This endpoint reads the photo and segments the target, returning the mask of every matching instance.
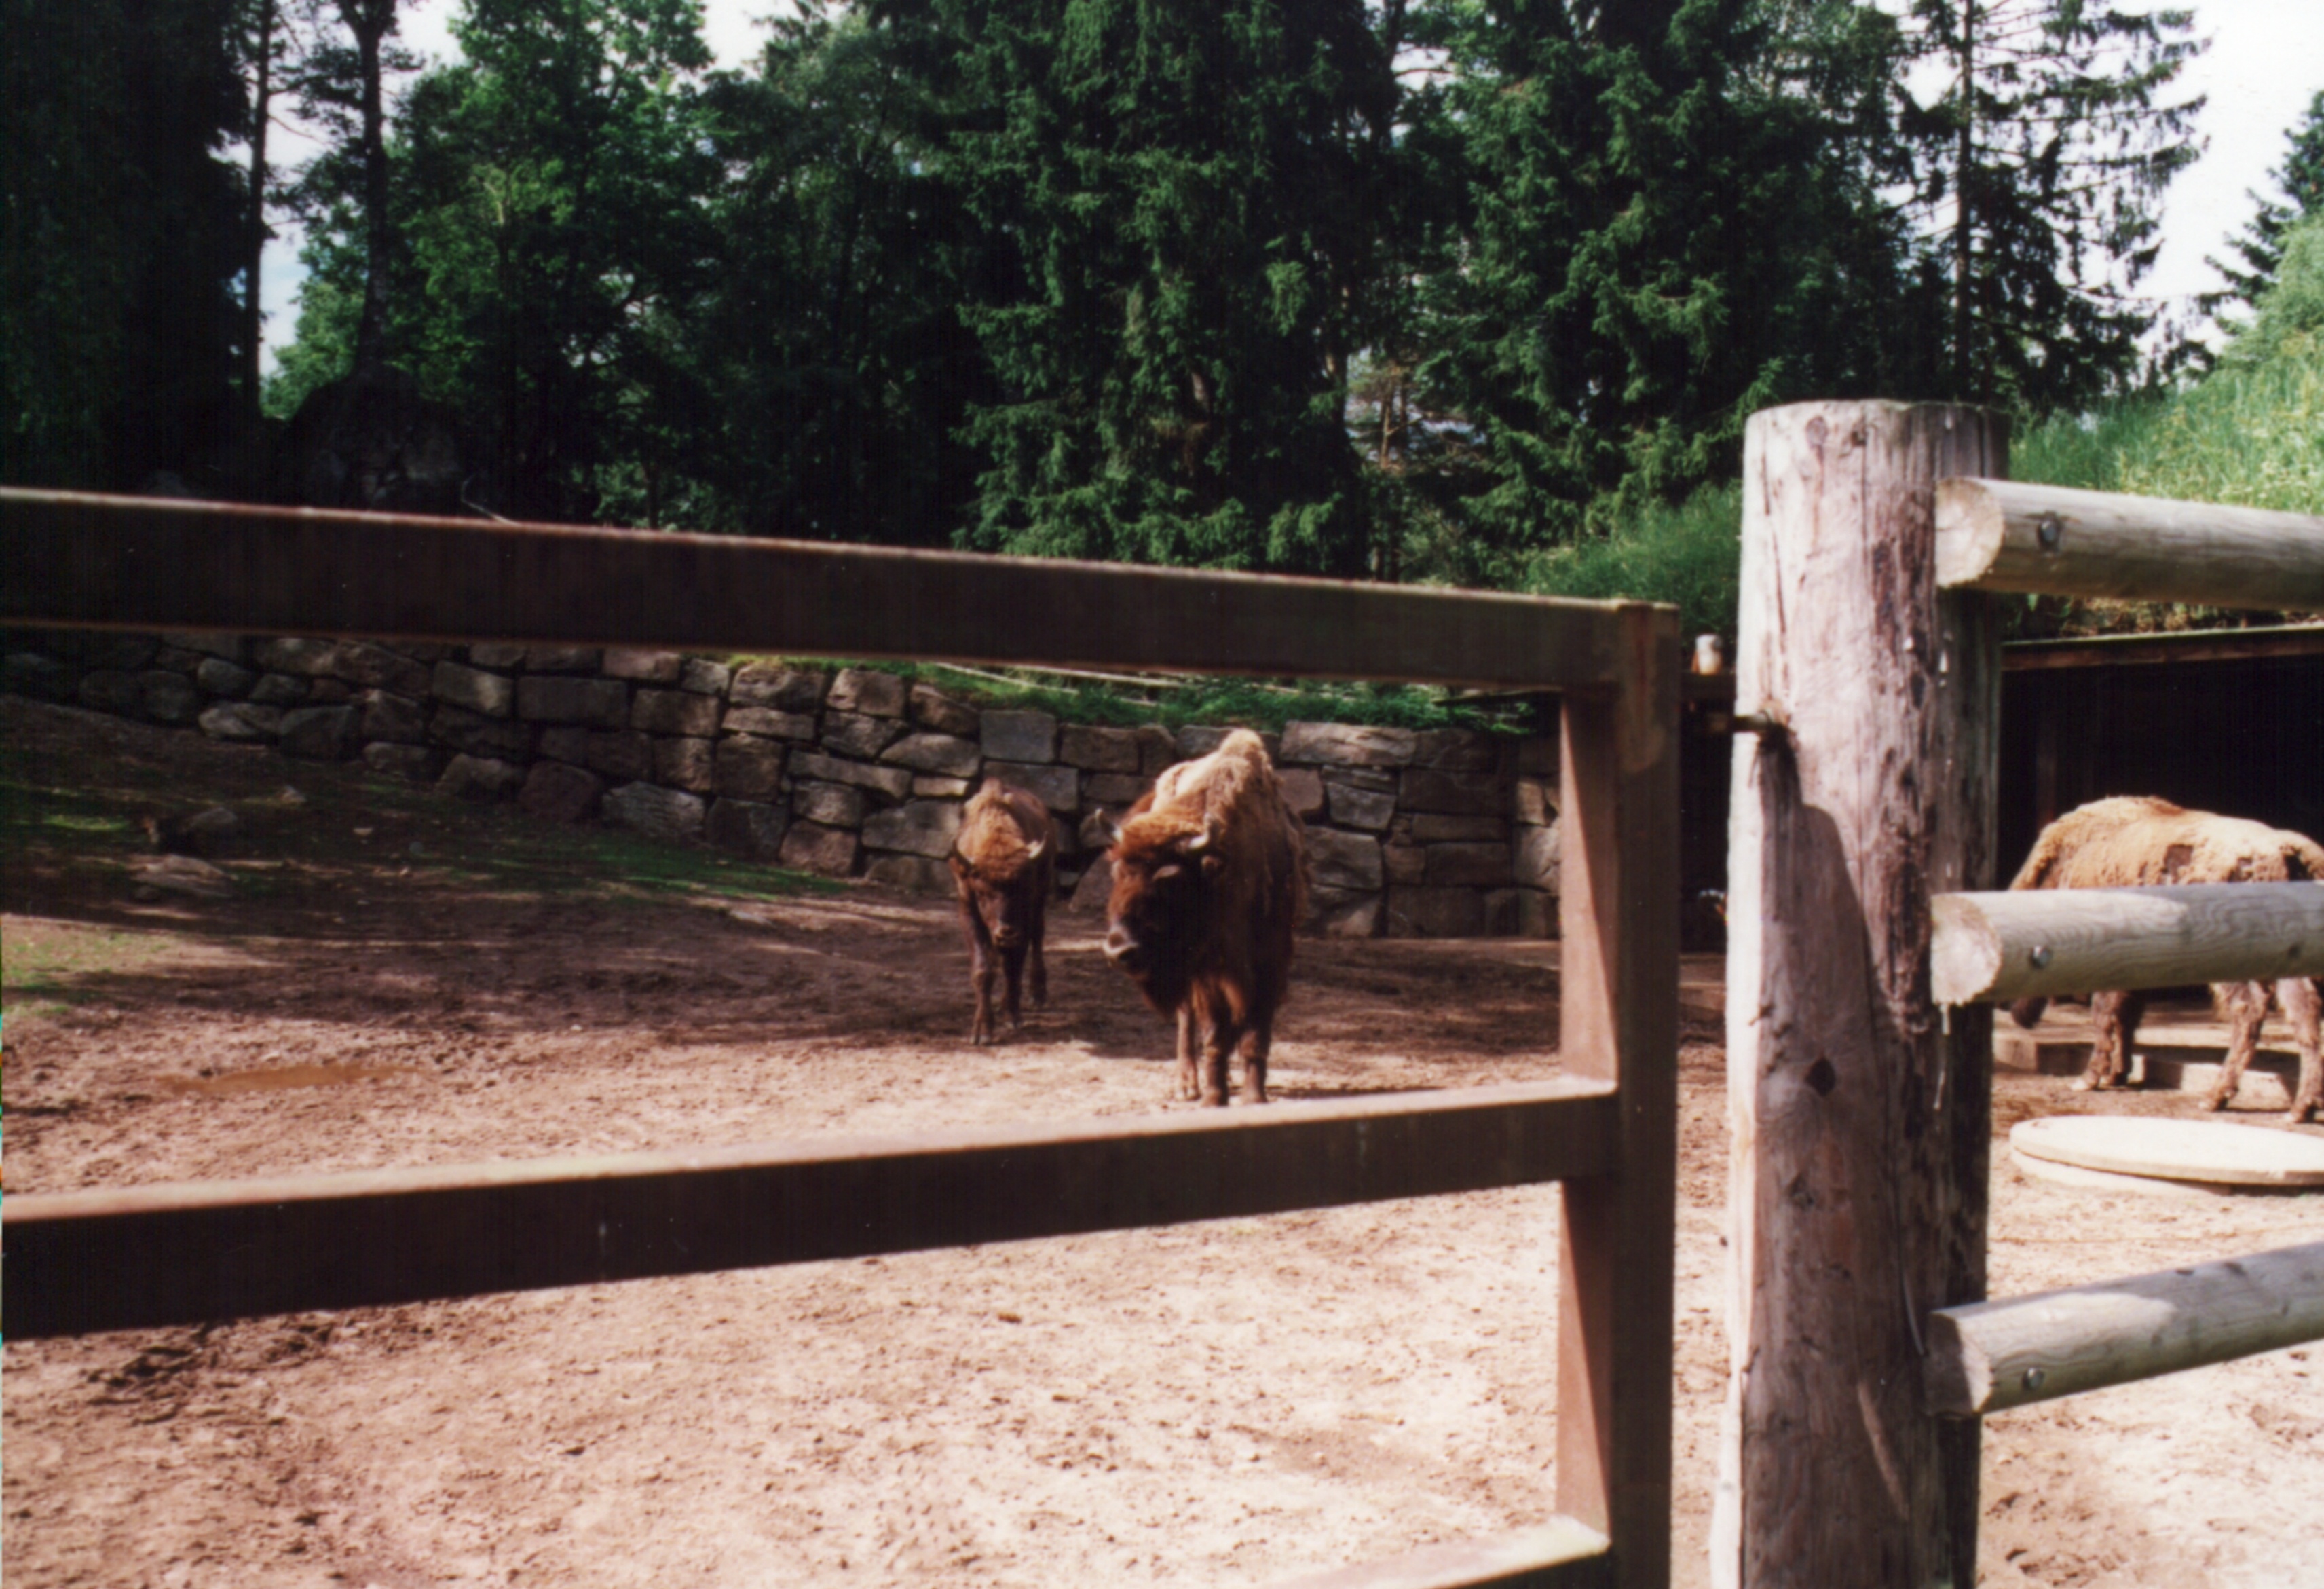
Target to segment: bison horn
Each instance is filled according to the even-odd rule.
[[[1047,847],[1047,840],[1046,837],[1033,843],[1027,847],[1024,853],[1024,859],[1028,864],[1038,861]]]

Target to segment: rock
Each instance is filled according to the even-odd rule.
[[[1178,759],[1175,734],[1161,725],[1141,725],[1134,731],[1140,752],[1139,775],[1149,781]]]
[[[464,754],[454,755],[438,779],[436,786],[440,792],[472,799],[499,799],[515,793],[526,781],[526,771],[514,763],[492,758]]]
[[[225,806],[212,806],[194,814],[160,825],[157,834],[164,847],[177,854],[189,854],[212,860],[244,850],[251,839],[250,827],[233,808]]]
[[[1439,729],[1418,733],[1412,760],[1414,765],[1443,771],[1493,771],[1500,765],[1501,747],[1511,741],[1467,729]]]
[[[1493,937],[1513,937],[1520,935],[1519,899],[1524,891],[1509,888],[1485,890],[1483,896],[1486,935]]]
[[[365,745],[362,756],[367,768],[382,775],[402,778],[415,783],[431,783],[438,773],[441,758],[438,753],[422,745],[382,742]]]
[[[1517,909],[1516,935],[1530,938],[1556,939],[1561,934],[1559,901],[1556,895],[1527,887],[1509,891],[1515,895]]]
[[[1557,786],[1561,770],[1559,739],[1554,734],[1526,737],[1518,741],[1516,755],[1516,771],[1521,776],[1541,777],[1548,780],[1553,790]]]
[[[281,708],[259,706],[247,702],[231,702],[213,706],[200,713],[197,720],[199,730],[210,737],[231,742],[256,742],[280,737],[283,715]]]
[[[760,663],[744,666],[735,675],[729,687],[729,699],[733,705],[768,707],[786,713],[813,715],[820,707],[829,680],[826,675],[817,671],[793,670],[771,664]]]
[[[897,851],[938,859],[949,855],[960,830],[963,805],[955,801],[918,799],[868,818],[862,827],[862,842],[868,849]]]
[[[908,715],[913,724],[932,732],[961,737],[976,737],[980,733],[981,714],[976,707],[956,700],[926,683],[914,683],[908,694]]]
[[[1399,794],[1399,805],[1405,811],[1476,816],[1500,816],[1507,812],[1509,804],[1508,788],[1496,774],[1442,771],[1424,769],[1407,769],[1402,775]]]
[[[671,737],[653,740],[654,782],[701,795],[717,792],[715,742],[706,738]]]
[[[936,733],[914,733],[889,745],[880,757],[883,762],[908,767],[918,771],[965,780],[974,777],[982,762],[982,751],[977,741]]]
[[[248,646],[241,635],[212,632],[166,632],[160,637],[162,644],[238,664],[244,663],[248,654]]]
[[[218,868],[192,855],[172,855],[143,862],[134,869],[135,892],[139,898],[151,899],[168,892],[212,900],[232,897],[231,877]]]
[[[0,686],[10,692],[53,702],[64,702],[78,698],[77,680],[71,669],[45,655],[30,651],[9,652],[0,666]]]
[[[722,720],[722,730],[730,734],[742,734],[794,741],[812,741],[816,735],[816,718],[813,714],[791,713],[763,707],[729,705]]]
[[[535,645],[525,648],[523,667],[532,673],[595,673],[602,670],[604,663],[603,648],[552,645]]]
[[[371,689],[364,693],[361,705],[360,734],[365,741],[390,741],[411,744],[424,743],[427,737],[427,716],[421,703],[382,689]]]
[[[1054,715],[1038,711],[987,709],[982,713],[980,731],[983,756],[993,761],[1031,763],[1055,761],[1058,725]]]
[[[801,749],[791,759],[791,774],[798,779],[812,779],[873,790],[896,801],[909,795],[912,774],[904,768],[874,765]]]
[[[262,676],[251,689],[250,699],[256,704],[290,707],[302,703],[307,699],[310,686],[306,679],[280,672],[272,672]]]
[[[672,689],[641,688],[635,691],[630,707],[630,727],[653,734],[706,738],[718,733],[722,704],[716,697]]]
[[[731,667],[697,657],[688,657],[684,661],[678,681],[681,688],[688,692],[714,696],[724,696],[730,686],[733,672]]]
[[[164,643],[157,651],[150,666],[191,678],[203,659],[199,654]]]
[[[1382,911],[1381,896],[1376,892],[1318,889],[1312,893],[1306,931],[1326,937],[1368,938],[1378,935]]]
[[[1506,888],[1512,882],[1512,847],[1506,843],[1447,843],[1427,845],[1424,882],[1430,887],[1472,887]]]
[[[901,718],[908,705],[908,685],[901,677],[871,669],[842,669],[832,681],[825,704],[832,710],[887,718]]]
[[[1207,754],[1217,747],[1232,729],[1227,726],[1207,725],[1184,725],[1177,730],[1174,737],[1175,760],[1194,760]]]
[[[844,829],[826,828],[812,822],[796,821],[784,836],[778,856],[781,864],[835,876],[845,876],[853,873],[858,852],[857,835]]]
[[[1314,884],[1318,888],[1339,888],[1362,892],[1378,892],[1385,883],[1379,842],[1368,836],[1314,827],[1306,833],[1306,846]]]
[[[352,754],[356,740],[358,712],[352,706],[305,707],[286,712],[281,721],[280,749],[287,755],[315,760],[338,760]]]
[[[83,675],[78,681],[77,692],[78,704],[86,709],[114,716],[133,716],[137,713],[143,698],[143,689],[135,673],[114,670],[97,670]]]
[[[1075,919],[1103,921],[1106,918],[1112,882],[1112,868],[1111,861],[1101,855],[1093,858],[1075,882],[1063,912]]]
[[[319,386],[308,394],[282,436],[280,450],[282,499],[312,507],[436,514],[454,514],[463,510],[464,485],[475,473],[456,411],[424,397],[415,376],[400,368],[375,363]]]
[[[1397,813],[1395,794],[1363,790],[1335,780],[1324,780],[1331,821],[1337,825],[1376,832],[1384,831]]]
[[[675,685],[682,679],[686,658],[681,653],[650,649],[615,647],[604,651],[602,665],[604,673],[609,678],[656,684]]]
[[[786,751],[780,743],[756,738],[730,736],[717,743],[714,762],[716,791],[726,799],[751,801],[770,801],[779,793]]]
[[[865,760],[875,759],[904,732],[902,724],[893,719],[834,708],[825,712],[820,744],[833,753]]]
[[[1554,777],[1520,776],[1515,785],[1515,813],[1517,822],[1545,827],[1557,819],[1561,790]]]
[[[873,858],[867,868],[867,877],[873,882],[908,892],[928,897],[953,897],[957,892],[957,883],[945,862],[909,854],[888,854]]]
[[[1562,846],[1560,824],[1554,823],[1545,827],[1522,826],[1515,830],[1515,848],[1510,879],[1518,886],[1542,890],[1553,895],[1560,892]]]
[[[652,765],[652,742],[647,734],[632,730],[590,732],[581,764],[610,779],[622,781],[642,781],[649,777]]]
[[[529,675],[516,681],[515,716],[527,721],[584,725],[610,729],[624,727],[629,723],[629,688],[620,680],[592,678]]]
[[[431,687],[431,670],[415,660],[389,648],[366,642],[347,642],[337,645],[330,661],[331,675],[364,689],[383,689],[410,697],[426,697]]]
[[[514,684],[508,677],[444,661],[435,665],[429,685],[436,698],[485,716],[505,718],[513,715],[515,694]]]
[[[780,808],[767,802],[722,798],[711,804],[706,827],[709,841],[718,848],[756,860],[771,861],[776,858],[789,822]]]
[[[175,726],[194,724],[203,706],[202,697],[189,676],[163,670],[151,670],[130,676],[136,681],[138,714],[156,722]]]
[[[1136,773],[1139,769],[1140,758],[1137,732],[1131,729],[1072,725],[1061,728],[1057,759],[1075,767],[1093,771]]]
[[[588,821],[595,817],[606,786],[602,780],[583,769],[553,761],[541,761],[531,767],[518,795],[518,805],[528,813],[541,819],[568,823]]]
[[[1483,892],[1473,888],[1391,888],[1387,901],[1388,932],[1393,936],[1416,936],[1434,938],[1462,938],[1482,936],[1487,923]]]
[[[1417,845],[1406,842],[1391,841],[1383,846],[1383,860],[1388,881],[1390,885],[1415,885],[1423,882],[1425,872],[1425,850]]]
[[[428,732],[430,740],[460,753],[514,761],[528,760],[532,735],[530,726],[512,720],[494,719],[456,706],[440,703],[430,716]]]
[[[325,675],[332,671],[337,658],[337,643],[327,640],[293,637],[276,637],[261,642],[255,661],[263,670],[310,678]]]
[[[342,680],[332,678],[318,678],[311,682],[307,698],[309,705],[337,705],[355,701],[357,693],[353,687]]]
[[[1421,813],[1414,816],[1409,827],[1410,836],[1416,841],[1425,844],[1457,842],[1483,843],[1507,841],[1508,825],[1499,817],[1471,817]]]
[[[198,687],[213,697],[238,698],[247,694],[256,680],[256,674],[235,662],[213,656],[204,658],[196,667],[193,677]]]
[[[653,838],[676,843],[697,843],[705,836],[706,803],[695,795],[640,781],[616,787],[604,796],[603,809],[606,822]]]
[[[536,748],[539,756],[578,766],[586,764],[590,734],[586,729],[570,725],[545,727],[540,732]]]
[[[964,799],[972,793],[974,787],[969,780],[919,774],[912,779],[910,793],[914,798],[932,798]]]
[[[1075,769],[1062,765],[988,762],[984,770],[987,777],[999,777],[1038,796],[1052,812],[1070,815],[1079,808],[1079,778]],[[987,713],[984,717],[988,726],[997,714]]]
[[[1420,736],[1413,730],[1384,726],[1299,722],[1286,725],[1281,760],[1296,763],[1385,768],[1403,767],[1413,762]]]
[[[862,827],[865,812],[865,799],[860,789],[840,784],[823,782],[802,782],[793,790],[792,809],[797,818],[827,827],[853,830]]]
[[[1325,808],[1326,796],[1321,774],[1312,768],[1286,767],[1278,771],[1278,782],[1286,803],[1295,813],[1305,818],[1312,819],[1321,815]]]
[[[476,668],[501,670],[512,670],[521,666],[529,648],[524,645],[506,642],[477,642],[466,647],[467,660]]]
[[[1088,773],[1082,780],[1083,804],[1123,808],[1132,803],[1149,788],[1150,781],[1139,774],[1119,773]]]

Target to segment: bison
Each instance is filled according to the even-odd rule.
[[[2160,798],[2126,797],[2102,799],[2071,810],[2044,828],[2011,888],[2125,887],[2171,884],[2324,880],[2324,848],[2301,834],[2207,812],[2189,811]],[[2215,1006],[2230,1025],[2230,1043],[2218,1081],[2201,1104],[2218,1111],[2236,1095],[2242,1072],[2255,1050],[2270,1001],[2270,985],[2255,981],[2212,986]],[[2324,1007],[2316,979],[2289,976],[2275,983],[2273,992],[2294,1027],[2301,1058],[2300,1077],[2289,1117],[2296,1124],[2324,1107],[2324,1062],[2319,1062],[2319,1012]],[[2096,1041],[2080,1088],[2103,1088],[2122,1083],[2146,996],[2136,991],[2109,991],[2090,998]],[[2048,1001],[2032,997],[2011,1005],[2012,1020],[2027,1029],[2037,1023]]]
[[[964,808],[962,826],[948,861],[958,888],[962,922],[969,943],[974,1009],[970,1042],[982,1045],[993,1041],[993,982],[998,969],[1006,980],[1003,1010],[1012,1029],[1020,1025],[1020,989],[1029,959],[1031,1001],[1038,1009],[1047,1002],[1044,948],[1047,905],[1054,885],[1056,856],[1051,819],[1038,796],[990,777]]]
[[[1209,755],[1168,768],[1121,822],[1109,853],[1113,873],[1103,953],[1130,978],[1156,1012],[1177,1019],[1175,1096],[1225,1105],[1230,1053],[1242,1052],[1244,1102],[1266,1103],[1266,1070],[1275,1016],[1286,991],[1296,928],[1305,912],[1306,867],[1302,826],[1285,800],[1259,736],[1238,729]]]

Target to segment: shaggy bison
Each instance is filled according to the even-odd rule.
[[[1111,851],[1113,876],[1104,952],[1135,983],[1151,1008],[1178,1021],[1176,1096],[1225,1105],[1229,1055],[1239,1048],[1243,1057],[1243,1097],[1247,1103],[1266,1103],[1266,1068],[1276,1013],[1286,991],[1296,932],[1305,909],[1305,864],[1302,827],[1285,801],[1259,736],[1239,729],[1208,756],[1167,768],[1121,824]]]
[[[1004,1012],[1012,1029],[1020,1024],[1020,987],[1029,958],[1031,1001],[1038,1008],[1047,1002],[1044,947],[1047,905],[1054,885],[1056,857],[1050,817],[1038,796],[996,779],[988,779],[964,807],[961,829],[948,861],[958,887],[962,921],[969,942],[974,1006],[970,1042],[982,1045],[993,1040],[993,985],[996,969],[1005,976]]]
[[[2324,848],[2301,835],[2237,818],[2187,809],[2151,796],[2107,799],[2078,808],[2044,827],[2012,889],[2137,886],[2246,882],[2324,881]],[[2214,1004],[2232,1031],[2222,1072],[2202,1107],[2218,1110],[2235,1096],[2242,1072],[2255,1050],[2271,998],[2267,983],[2215,984]],[[2094,993],[2090,1008],[2097,1038],[2080,1087],[2099,1089],[2122,1083],[2146,998],[2135,990]],[[2293,976],[2275,983],[2273,991],[2294,1026],[2301,1059],[2300,1078],[2289,1118],[2296,1123],[2313,1116],[2324,1103],[2324,1062],[2319,1062],[2319,1011],[2324,1005],[2316,980]],[[2028,1029],[2037,1022],[2048,1001],[2035,997],[2011,1005],[2012,1020]]]

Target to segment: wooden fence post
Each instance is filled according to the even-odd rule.
[[[1877,402],[1796,404],[1756,414],[1748,427],[1729,908],[1728,1030],[1730,1118],[1730,1379],[1712,1531],[1713,1581],[1723,1585],[1971,1585],[1975,1577],[1979,1426],[1931,1417],[1921,1365],[1930,1309],[1983,1298],[1989,1145],[1990,1011],[1955,1010],[1948,1026],[1929,996],[1930,895],[1991,886],[1999,655],[1986,598],[1937,590],[1933,485],[1946,476],[2006,476],[2006,421],[1975,409]]]

